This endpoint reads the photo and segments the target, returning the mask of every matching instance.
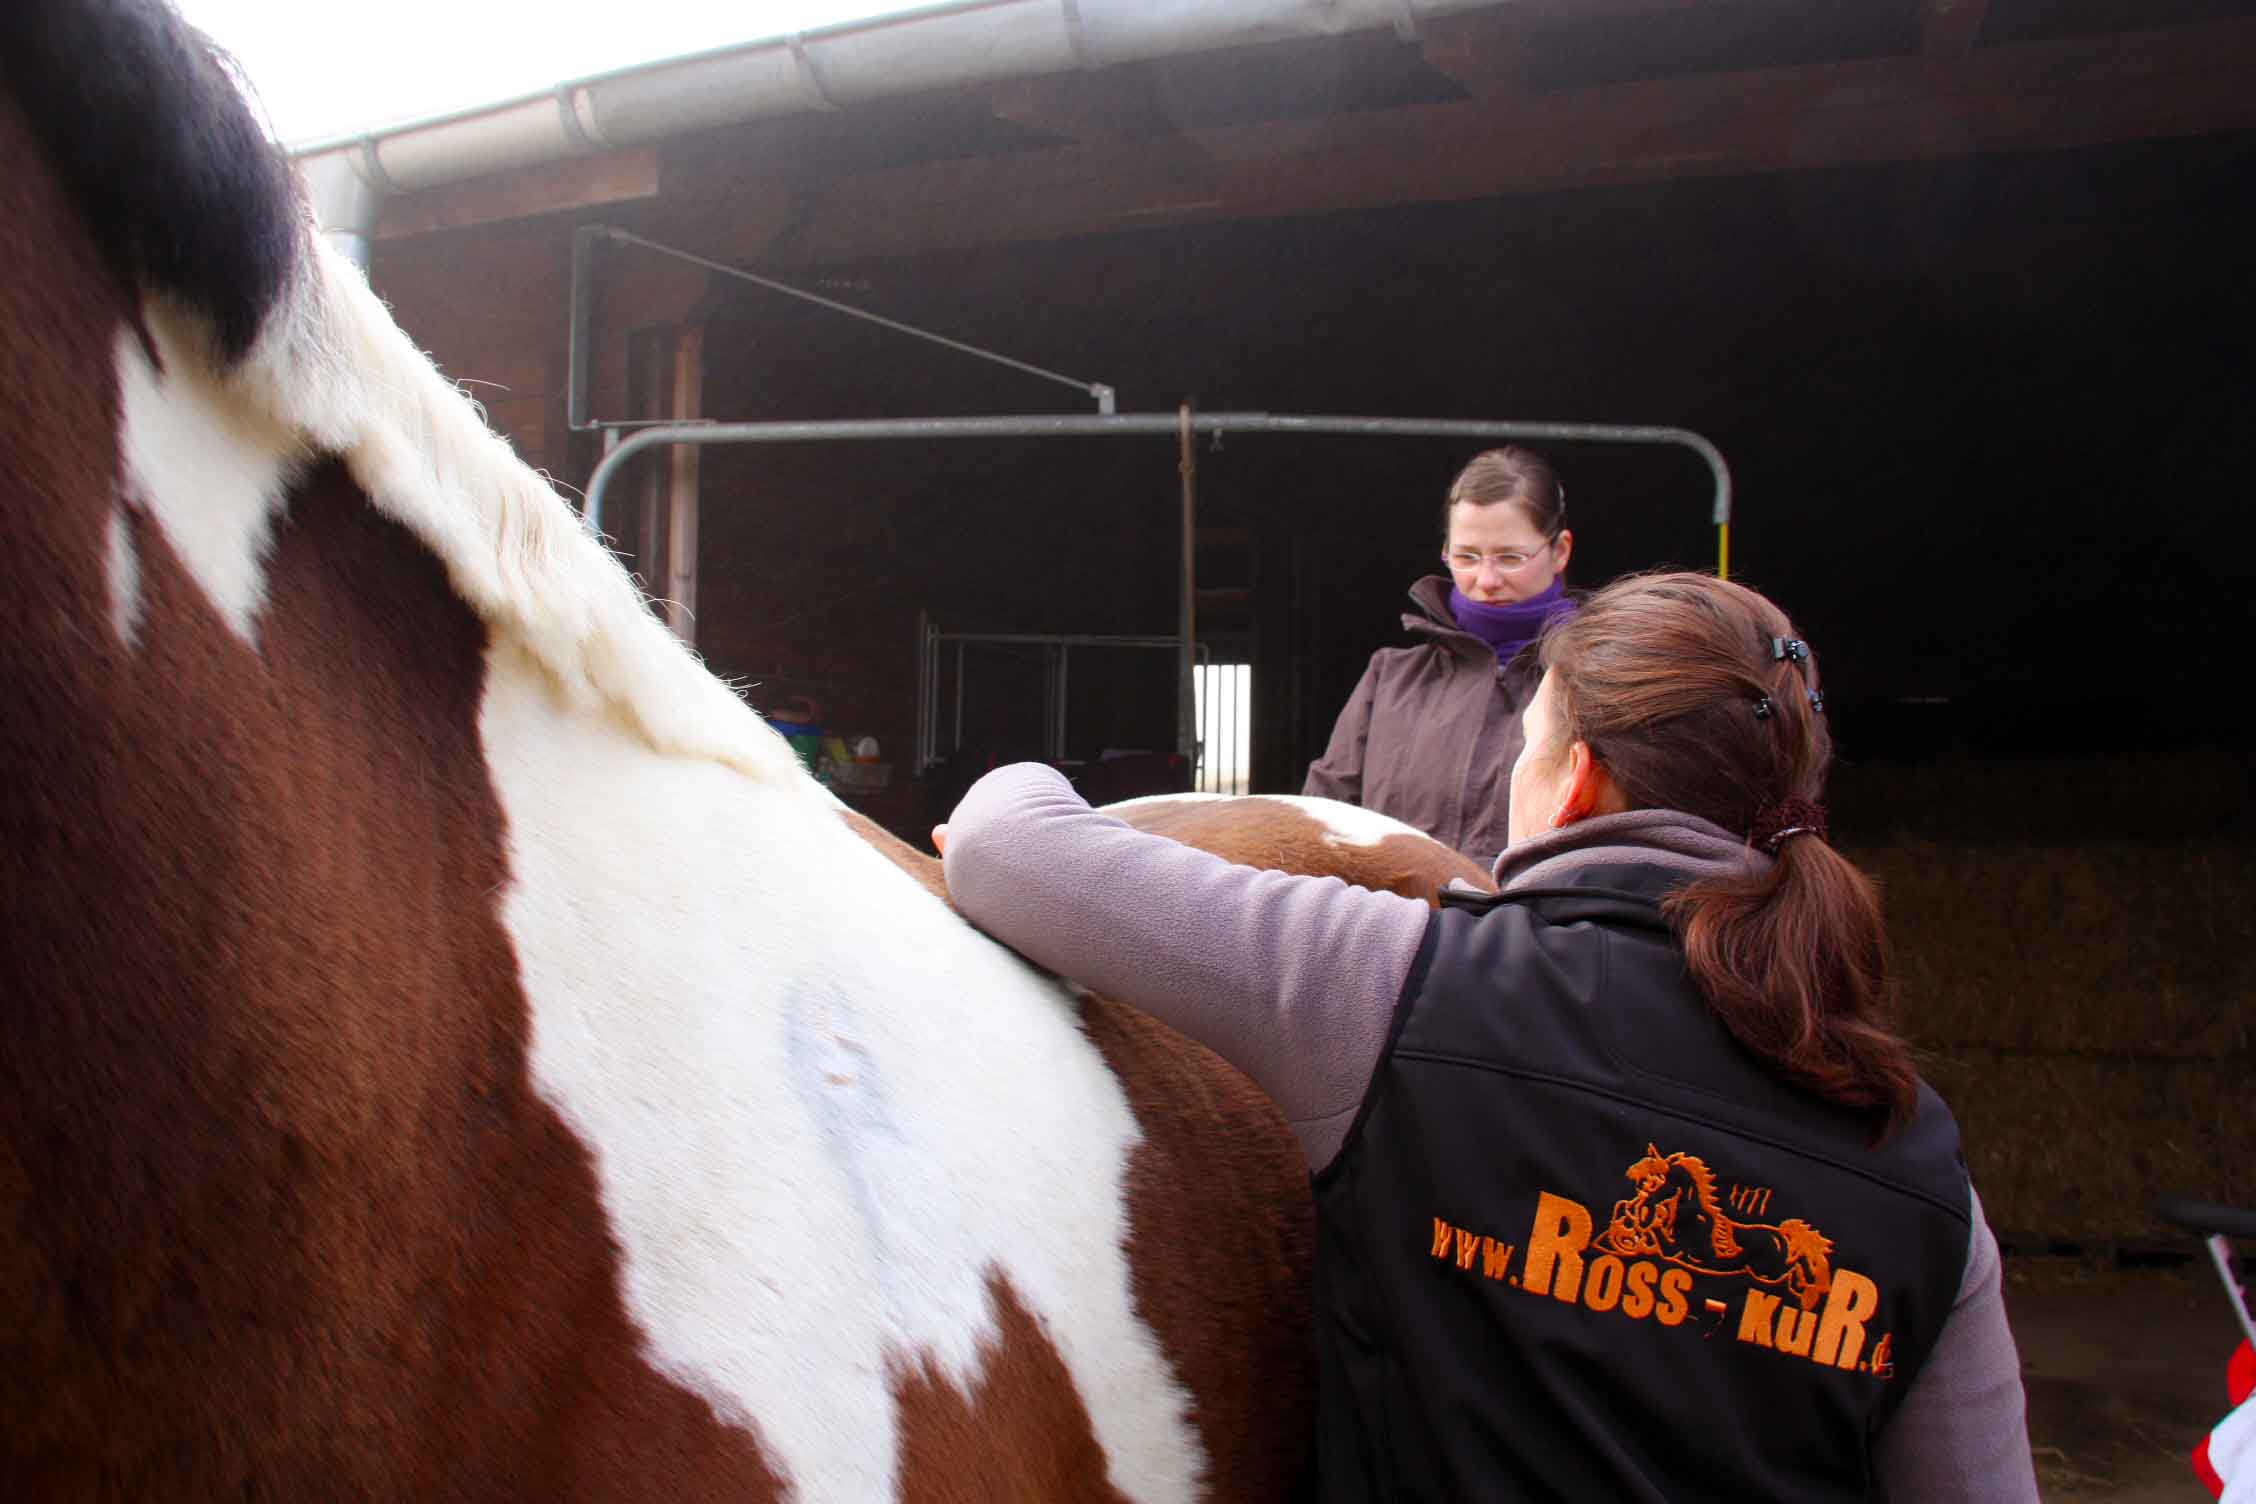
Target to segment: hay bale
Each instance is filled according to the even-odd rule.
[[[1969,1164],[1992,1225],[2006,1241],[2189,1245],[2190,1236],[2162,1222],[2153,1212],[2157,1199],[2172,1193],[2228,1204],[2256,1206],[2256,1156],[2247,1153],[2246,1140],[2256,1088],[2244,1060],[2116,1060],[1974,1049],[1921,1057],[1921,1068],[1958,1117]]]
[[[1919,764],[1839,768],[1833,785],[1833,826],[1844,850],[1882,882],[1895,953],[1899,1022],[1920,1052],[1922,1069],[1959,1116],[1969,1163],[2000,1236],[2012,1241],[2190,1247],[2191,1237],[2160,1222],[2152,1208],[2164,1193],[2256,1207],[2256,1159],[2243,1151],[2256,1006],[2256,831],[2247,753],[2214,748],[2008,762],[1944,756]]]
[[[1917,763],[1837,763],[1828,782],[1833,831],[1845,840],[1880,841],[1908,836],[1981,845],[2012,843],[2069,845],[2106,840],[2159,844],[2222,839],[2247,844],[2256,837],[2256,770],[2245,747],[2201,747],[2109,754],[2074,751],[2074,738],[2055,755],[2038,758],[1977,758],[1939,746]],[[2086,728],[2096,736],[2116,728],[2105,716],[2094,716]]]
[[[1916,1044],[1943,1051],[1984,1048],[2098,1056],[2216,1059],[2247,1055],[2256,1018],[2256,846],[2218,841],[2165,848],[2131,843],[1974,845],[1905,838],[1848,850],[1882,884],[1895,951],[1899,1024]]]

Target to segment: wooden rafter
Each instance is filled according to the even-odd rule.
[[[1421,41],[1424,62],[1456,83],[1475,100],[1497,101],[1514,99],[1526,93],[1528,20],[1517,8],[1505,7],[1459,14],[1430,24]]]
[[[1519,100],[1471,101],[937,163],[835,179],[806,189],[800,219],[778,236],[765,218],[730,227],[725,207],[705,218],[706,242],[781,264],[819,263],[1163,225],[1546,191],[1578,187],[2090,145],[2256,127],[2256,22],[2227,21],[2097,37],[1979,48],[1957,55],[1894,57],[1556,91]],[[711,208],[728,192],[716,182],[698,194]]]
[[[474,179],[392,199],[385,204],[376,234],[383,239],[652,198],[660,192],[658,152],[651,148],[638,148],[555,162],[489,178]]]
[[[1008,80],[995,85],[990,89],[991,108],[998,118],[1079,143],[1119,142],[1154,133],[1163,122],[1149,73],[1137,70],[1117,68],[1096,71]]]
[[[1923,52],[1932,55],[1951,55],[1962,54],[1972,49],[1979,37],[1987,12],[1989,0],[1921,0],[1919,17]]]

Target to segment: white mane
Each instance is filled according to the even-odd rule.
[[[716,760],[760,780],[795,779],[798,765],[786,742],[651,614],[630,577],[551,487],[490,430],[471,400],[444,378],[398,327],[359,271],[308,227],[305,269],[287,308],[274,315],[230,387],[315,451],[336,453],[377,508],[415,533],[441,560],[458,592],[492,626],[513,636],[577,706],[618,711],[657,752]]]

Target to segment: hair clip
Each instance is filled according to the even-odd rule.
[[[1821,715],[1825,714],[1825,701],[1823,691],[1811,688],[1808,692],[1809,701],[1814,714]]]
[[[1772,660],[1777,661],[1793,661],[1797,663],[1807,663],[1809,652],[1806,642],[1799,639],[1774,637],[1770,639]]]
[[[1757,696],[1753,702],[1754,716],[1759,721],[1765,721],[1771,718],[1775,709],[1769,696]]]

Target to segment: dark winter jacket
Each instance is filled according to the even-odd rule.
[[[1522,746],[1521,715],[1540,678],[1531,654],[1524,653],[1502,669],[1487,644],[1456,626],[1448,606],[1449,579],[1436,575],[1419,580],[1409,593],[1420,611],[1403,615],[1404,626],[1419,642],[1377,650],[1336,723],[1327,750],[1308,770],[1303,793],[1362,805],[1410,824],[1486,866],[1507,843],[1510,774]]]
[[[1682,872],[1635,858],[1574,873],[1565,883],[1461,900],[1432,919],[1357,1126],[1317,1183],[1320,1496],[1325,1500],[1598,1499],[1666,1504],[1698,1477],[1701,1497],[1862,1503],[1875,1492],[1878,1442],[1951,1316],[1970,1252],[1970,1193],[1950,1112],[1928,1091],[1908,1127],[1874,1147],[1870,1117],[1814,1099],[1741,1048],[1685,978],[1681,949],[1658,905]]]

